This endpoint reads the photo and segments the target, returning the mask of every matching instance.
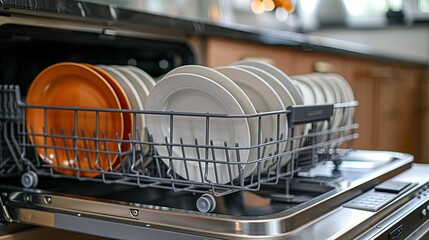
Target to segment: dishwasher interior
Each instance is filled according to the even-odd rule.
[[[170,173],[171,169],[153,159],[151,168],[140,162],[140,167],[157,173],[153,175],[144,171],[107,172],[95,178],[61,176],[50,167],[44,167],[27,138],[34,136],[26,132],[22,110],[33,107],[25,104],[25,97],[32,80],[46,67],[58,62],[78,62],[94,64],[123,65],[135,65],[156,78],[179,66],[198,63],[195,51],[186,40],[132,37],[63,29],[28,26],[17,24],[2,24],[0,28],[0,72],[3,107],[1,131],[2,135],[0,147],[1,204],[4,221],[52,227],[107,237],[137,239],[144,233],[149,239],[170,238],[180,239],[223,238],[263,238],[282,239],[286,237],[306,239],[316,236],[353,238],[367,234],[388,234],[399,227],[398,223],[388,221],[388,216],[414,204],[406,216],[415,218],[425,206],[428,178],[424,173],[428,167],[423,165],[412,165],[413,157],[402,153],[355,150],[351,149],[353,140],[358,136],[354,131],[359,125],[353,124],[339,130],[347,134],[337,140],[317,141],[318,135],[329,135],[329,132],[315,132],[305,141],[313,141],[300,149],[291,151],[292,160],[285,166],[277,165],[263,173],[258,166],[256,173],[247,179],[239,173],[238,180],[225,183],[207,181],[203,183],[187,181]],[[325,114],[309,120],[315,128],[319,122],[328,122],[335,108],[352,108],[358,106],[355,102],[336,106],[315,106]],[[288,119],[297,126],[305,122],[298,115],[315,108],[293,108],[279,114],[297,115]],[[363,204],[355,199],[369,193],[377,202]],[[419,218],[411,228],[403,230],[409,234],[425,222],[426,218]],[[386,224],[375,233],[370,223]],[[128,153],[133,164],[139,165],[133,150]],[[291,145],[305,138],[291,135]],[[225,148],[220,149],[242,151],[242,148]],[[249,163],[260,166],[265,160]],[[389,185],[403,186],[395,190]],[[11,106],[16,112],[5,111]],[[133,169],[131,163],[124,168]],[[337,148],[340,142],[345,149]],[[203,117],[226,117],[208,115]],[[80,109],[62,109],[72,111]],[[141,112],[130,112],[135,115]],[[263,118],[263,114],[255,117]]]

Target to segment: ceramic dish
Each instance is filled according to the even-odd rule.
[[[333,90],[330,86],[329,84],[328,84],[315,74],[309,74],[305,75],[309,80],[314,82],[315,85],[321,89],[325,98],[325,104],[335,104],[336,102],[335,94]],[[342,119],[338,118],[338,114],[334,111],[333,115],[330,120],[333,128],[339,126],[341,120]],[[318,136],[319,142],[324,142],[328,140],[328,134],[324,134],[319,137]],[[328,130],[329,126],[329,122],[325,121],[324,120],[321,130]]]
[[[144,104],[146,103],[147,97],[149,93],[149,90],[144,83],[139,77],[138,75],[128,68],[123,66],[119,66],[113,65],[110,67],[112,67],[121,73],[125,76],[127,80],[131,83],[137,94],[137,95],[134,96],[140,97],[141,102],[143,105],[137,110],[144,110]],[[140,141],[146,142],[150,139],[149,138],[148,132],[146,127],[145,116],[144,114],[138,114],[142,120],[142,121],[141,125],[137,125],[137,127],[142,134],[141,133]],[[142,149],[143,155],[146,155],[149,151],[150,150],[149,145],[145,144],[142,144]]]
[[[307,75],[300,75],[296,76],[292,76],[292,80],[293,79],[297,81],[305,81],[307,85],[311,87],[316,102],[314,103],[319,104],[325,104],[326,102],[326,97],[323,88],[318,83],[314,81]]]
[[[149,94],[149,90],[140,78],[132,71],[126,67],[122,66],[111,65],[113,66],[110,66],[114,68],[124,75],[133,86],[136,90],[143,104],[146,102],[148,94]]]
[[[233,65],[238,67],[249,71],[255,74],[260,77],[265,81],[276,91],[282,102],[285,108],[290,107],[288,106],[296,105],[295,101],[292,96],[284,85],[276,78],[267,72],[258,68],[250,66],[242,65]],[[291,134],[293,132],[294,136],[299,136],[303,134],[304,127],[300,126],[295,126],[293,130],[294,131],[289,131],[289,136],[287,137],[292,137]],[[290,159],[292,155],[287,155],[282,158],[281,163],[282,166],[286,165]],[[289,151],[295,149],[299,146],[299,141],[293,143],[295,144],[291,150],[289,144],[286,144],[286,148],[285,151]]]
[[[281,110],[285,109],[281,99],[271,86],[261,78],[251,72],[235,66],[227,66],[214,69],[225,75],[237,84],[246,94],[252,102],[257,112],[267,112]],[[273,141],[277,141],[277,139],[284,140],[288,135],[288,126],[286,114],[282,114],[279,119],[279,124],[277,124],[277,115],[266,116],[262,118],[261,127],[260,132],[261,130],[262,143],[268,143],[268,146],[261,148],[263,155],[259,156],[268,159],[269,156],[278,154],[284,150],[287,142],[281,142],[278,147]],[[269,169],[273,169],[276,159],[268,160],[263,162],[261,170],[266,171]],[[278,130],[279,136],[277,136],[277,126]],[[251,160],[257,160],[258,158]]]
[[[183,73],[189,73],[199,75],[208,78],[213,81],[217,83],[226,89],[238,102],[242,108],[245,114],[257,114],[256,110],[252,102],[241,88],[233,81],[223,74],[217,71],[207,67],[198,65],[186,65],[173,69],[164,76],[169,76],[174,74]],[[258,124],[256,118],[247,118],[250,130],[251,138],[251,145],[255,147],[258,143]],[[245,177],[249,175],[255,170],[256,164],[246,164],[244,170],[244,174]],[[257,159],[257,150],[250,150],[249,157],[250,161]],[[243,151],[249,151],[247,150],[240,150]],[[246,158],[245,161],[249,161]]]
[[[155,143],[160,143],[155,148],[163,162],[173,170],[172,174],[177,174],[185,179],[198,182],[211,182],[224,184],[234,180],[239,174],[239,165],[222,164],[227,161],[232,162],[238,162],[236,151],[230,151],[226,153],[224,149],[207,150],[203,147],[197,149],[193,147],[168,147],[160,144],[165,144],[167,139],[168,143],[196,145],[196,141],[200,145],[211,144],[206,142],[206,117],[178,116],[174,117],[173,129],[170,128],[170,116],[151,114],[146,115],[148,129]],[[178,73],[165,77],[155,85],[148,97],[146,105],[147,110],[152,110],[182,112],[233,114],[244,114],[243,110],[235,98],[223,87],[217,83],[205,77],[193,74]],[[251,143],[251,137],[247,120],[242,118],[212,118],[209,123],[209,137],[213,142],[213,146],[224,146],[225,142],[230,146],[237,144],[241,147],[249,147]],[[173,158],[184,158],[192,159],[208,159],[216,162],[206,162],[175,160]],[[240,156],[240,161],[245,163],[248,158],[249,151],[241,151]],[[215,161],[213,157],[213,151],[216,157]],[[169,139],[172,133],[173,139]],[[171,156],[173,160],[166,157]]]
[[[119,156],[115,155],[102,153],[96,154],[95,150],[119,152],[117,142],[84,140],[74,140],[73,136],[78,135],[79,137],[92,138],[96,127],[96,113],[91,111],[79,111],[77,116],[71,110],[48,110],[46,114],[48,119],[44,119],[44,111],[40,109],[27,108],[26,115],[26,126],[29,133],[43,134],[43,128],[47,129],[48,134],[64,135],[68,138],[49,138],[29,136],[33,144],[48,146],[44,148],[36,148],[37,153],[44,162],[54,166],[107,171],[111,170],[111,163]],[[121,109],[121,104],[112,87],[100,74],[88,67],[80,64],[66,62],[53,65],[42,71],[34,80],[27,95],[27,104],[50,106],[62,106],[88,108],[102,108]],[[124,126],[122,113],[100,112],[98,118],[98,138],[113,139],[123,139]],[[91,172],[79,171],[63,168],[53,168],[63,174],[72,176],[93,177],[97,176],[99,172]],[[86,151],[75,150],[53,149],[59,146],[63,147],[82,149]],[[75,118],[78,122],[76,126]]]
[[[88,64],[84,64],[94,70],[102,76],[111,86],[114,90],[118,98],[121,105],[121,109],[131,110],[132,108],[126,93],[119,83],[116,81],[114,77],[104,70],[99,67]],[[130,140],[130,134],[132,139],[133,127],[133,119],[132,114],[122,113],[123,117],[124,125],[124,131],[123,140],[127,141]],[[128,152],[130,149],[130,144],[125,142],[121,144],[121,153]],[[121,164],[121,162],[118,157],[117,160],[113,164],[113,170],[117,169]]]
[[[301,92],[303,94],[304,104],[305,105],[315,105],[316,103],[315,95],[313,91],[311,86],[305,81],[293,80],[294,83]]]
[[[329,86],[330,91],[334,93],[335,99],[335,103],[341,103],[345,101],[345,94],[341,87],[337,82],[327,75],[322,73],[314,73],[310,74],[317,78],[322,82]],[[333,129],[340,127],[344,124],[345,109],[334,109],[332,127]],[[331,140],[332,139],[338,138],[341,134],[340,132],[335,132],[330,136],[332,136]]]
[[[349,102],[355,100],[352,88],[351,87],[347,81],[343,77],[339,75],[334,73],[327,74],[332,80],[337,82],[339,86],[343,89],[343,91],[345,94],[345,102]],[[345,108],[344,119],[343,126],[345,126],[353,124],[354,120],[354,114],[355,108]]]
[[[308,82],[306,81],[293,80],[293,82],[297,87],[299,89],[303,96],[304,101],[304,105],[314,105],[316,104],[316,100],[314,92]],[[312,127],[312,123],[308,123],[304,125],[303,130],[302,136],[304,136],[308,135]],[[301,142],[300,140],[299,146],[303,146],[306,140],[306,138],[302,138]]]
[[[309,75],[307,74],[305,75],[294,76],[293,78],[299,81],[306,81],[308,85],[312,88],[315,97],[316,103],[316,105],[321,104],[327,104],[328,102],[328,97],[332,105],[334,97],[330,92],[326,93],[320,82],[314,79]],[[325,130],[329,129],[328,128],[328,124],[327,120],[322,122],[317,122],[316,125],[316,130],[317,132]],[[319,134],[316,138],[316,142],[319,143],[327,140],[328,137],[327,134]]]
[[[133,110],[144,110],[144,105],[137,91],[125,75],[116,69],[112,67],[103,65],[97,65],[102,69],[111,75],[120,85],[124,90],[127,95]],[[135,136],[136,140],[141,141],[148,141],[148,136],[146,132],[145,118],[145,114],[136,114],[135,123],[135,129],[132,130],[133,134],[131,135]],[[143,144],[142,151],[144,155],[150,150],[147,144]],[[139,150],[141,145],[138,145]]]
[[[289,77],[282,71],[276,67],[270,64],[261,61],[249,60],[242,60],[244,61],[239,61],[232,64],[233,65],[239,65],[252,66],[258,68],[267,72],[279,80],[288,90],[292,96],[294,100],[297,105],[301,105],[304,103],[301,95],[299,91],[294,85],[292,82],[291,78]]]
[[[141,69],[137,67],[133,66],[132,66],[126,65],[128,66],[124,66],[127,68],[137,75],[143,82],[149,91],[151,90],[156,83],[152,77],[147,73]]]

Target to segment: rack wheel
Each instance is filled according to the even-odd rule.
[[[38,182],[38,177],[36,173],[32,171],[31,171],[24,173],[21,177],[21,184],[26,188],[33,188],[37,186]]]
[[[216,207],[216,202],[214,197],[210,194],[203,194],[196,202],[197,209],[201,212],[205,212],[204,213],[208,212],[212,212]]]
[[[333,162],[336,170],[337,168],[337,171],[342,163],[342,161],[340,160],[334,160]]]

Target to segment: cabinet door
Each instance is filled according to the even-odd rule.
[[[385,150],[399,151],[404,148],[401,143],[406,139],[400,139],[407,136],[401,136],[401,127],[407,127],[405,126],[401,126],[401,122],[403,122],[403,116],[400,115],[402,111],[401,106],[401,101],[404,101],[403,97],[404,93],[401,89],[402,81],[396,79],[386,78],[382,78],[380,79],[375,79],[377,87],[379,88],[378,111],[376,114],[377,118],[376,118],[378,129],[376,136],[377,138],[377,148]]]
[[[420,120],[419,124],[421,127],[421,131],[419,131],[418,146],[420,145],[418,158],[415,159],[419,162],[429,163],[429,70],[423,75],[420,88],[421,89],[420,110],[421,115],[420,116]]]
[[[391,150],[416,154],[417,150],[417,134],[420,127],[418,124],[418,79],[415,71],[404,69],[391,69],[392,73],[390,77],[381,79],[378,82],[380,91],[378,124],[379,128],[378,142],[378,146],[380,149]]]
[[[418,71],[387,64],[382,64],[375,62],[360,63],[356,62],[352,62],[350,66],[351,72],[351,83],[356,98],[359,102],[359,106],[356,111],[355,121],[360,124],[360,128],[357,132],[361,135],[354,145],[355,148],[362,149],[389,150],[416,154],[418,145],[417,137],[418,127],[418,93]]]
[[[339,74],[343,76],[344,78],[349,79],[348,71],[349,63],[349,57],[342,55],[329,54],[313,51],[308,52],[301,50],[294,50],[293,53],[292,72],[289,74],[297,75],[301,74],[305,74],[317,71],[318,72],[334,72]]]
[[[236,61],[249,58],[265,60],[275,65],[289,75],[292,73],[292,62],[293,60],[291,51],[288,47],[274,46],[270,46],[262,44],[247,42],[215,37],[207,38],[206,45],[206,49],[205,64],[210,67],[215,67],[228,65]]]
[[[354,141],[354,148],[359,149],[377,149],[376,145],[377,143],[376,138],[377,134],[376,117],[376,113],[378,110],[377,97],[378,99],[378,89],[376,89],[376,85],[373,78],[368,73],[368,69],[372,66],[368,63],[361,61],[350,61],[350,70],[348,80],[353,90],[355,98],[359,103],[359,105],[355,111],[355,122],[360,125],[356,132],[359,134],[359,138]]]

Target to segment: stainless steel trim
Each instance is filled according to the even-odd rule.
[[[16,218],[16,220],[20,222],[21,223],[25,223],[42,226],[50,227],[54,227],[55,223],[55,220],[54,213],[38,210],[28,209],[22,208],[18,208],[14,211]]]
[[[9,212],[7,208],[3,203],[2,197],[0,195],[0,206],[3,213],[4,218],[7,222],[12,223],[13,221],[13,220],[10,216]]]
[[[200,49],[197,50],[197,46],[203,45],[195,41],[203,41],[203,39],[196,38],[192,38],[188,35],[178,33],[174,34],[166,31],[158,31],[142,28],[136,25],[131,25],[118,22],[102,22],[89,19],[84,19],[79,21],[73,18],[64,17],[64,19],[59,19],[57,15],[54,14],[33,12],[36,15],[29,15],[23,10],[23,15],[19,9],[11,9],[6,12],[13,14],[10,17],[6,16],[0,16],[0,25],[11,24],[36,27],[40,27],[57,29],[93,33],[109,36],[113,36],[120,36],[145,39],[171,41],[184,43],[189,46],[196,61],[196,63],[200,63],[202,61],[201,56]]]
[[[173,239],[178,240],[195,240],[200,239],[209,240],[209,238],[203,236],[193,235],[182,233],[167,231],[155,228],[148,224],[135,224],[135,225],[124,223],[120,221],[112,221],[108,219],[94,218],[90,218],[83,216],[55,213],[55,228],[56,228],[99,236],[111,239],[120,239],[139,240],[143,238],[146,240]]]
[[[287,236],[308,236],[305,232],[321,231],[320,226],[332,228],[329,224],[317,222],[310,222],[314,219],[320,219],[321,215],[325,219],[335,219],[340,222],[337,216],[349,216],[347,212],[353,210],[340,207],[342,203],[362,193],[368,184],[374,185],[392,177],[410,167],[412,156],[398,153],[388,153],[401,159],[382,169],[376,170],[367,176],[343,186],[339,186],[335,193],[330,196],[322,196],[302,205],[297,209],[291,209],[273,215],[253,217],[239,217],[215,214],[205,214],[197,212],[146,205],[127,205],[93,199],[83,199],[76,196],[64,196],[45,193],[31,193],[19,191],[9,195],[11,203],[25,203],[26,198],[31,206],[44,209],[84,215],[102,217],[135,223],[149,224],[161,229],[208,236],[234,239],[273,238],[283,238]],[[338,229],[337,236],[345,234],[359,235],[364,229],[353,229],[357,232],[349,232],[355,223],[370,219],[374,214],[370,213],[358,214],[361,210],[354,210],[353,214],[357,214],[361,217],[357,218],[351,217],[349,222],[344,222],[349,228]],[[398,201],[382,212],[383,216],[395,210],[402,203]],[[130,209],[136,209],[140,212],[137,217],[130,215]],[[45,197],[51,197],[51,204],[44,201]],[[333,210],[339,207],[341,210]]]
[[[418,228],[410,235],[405,238],[406,240],[423,239],[428,239],[429,235],[429,220],[428,220]]]

